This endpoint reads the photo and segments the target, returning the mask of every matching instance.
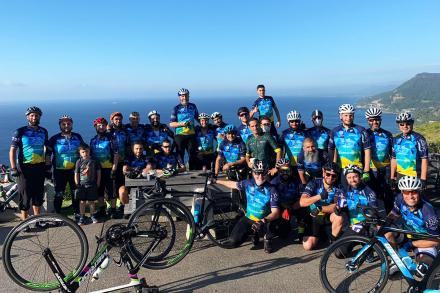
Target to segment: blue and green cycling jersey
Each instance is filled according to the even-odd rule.
[[[275,103],[273,97],[269,96],[264,96],[264,98],[260,98],[260,97],[256,99],[252,106],[252,110],[253,109],[258,106],[259,117],[265,116],[269,118],[272,123],[274,120],[273,110],[275,106]]]
[[[224,141],[226,134],[224,132],[224,127],[228,125],[224,122],[222,122],[220,126],[214,125],[215,130],[215,134],[217,142],[217,151],[219,151],[219,147],[222,142]],[[223,139],[222,137],[223,135]]]
[[[147,146],[160,145],[161,145],[164,140],[166,139],[170,140],[173,138],[173,134],[171,130],[169,129],[167,125],[161,123],[156,131],[151,125],[145,125],[145,139]]]
[[[140,124],[135,128],[130,124],[126,124],[125,126],[125,130],[128,136],[129,145],[131,146],[134,142],[139,142],[139,141],[143,144],[145,144],[144,131],[145,131],[144,126]]]
[[[145,169],[149,161],[146,156],[142,155],[139,157],[133,156],[135,155],[129,155],[124,162],[124,165],[129,167],[130,168],[134,169],[141,170]]]
[[[298,201],[300,197],[299,192],[299,187],[298,183],[292,180],[290,180],[287,182],[283,182],[280,175],[279,175],[272,179],[270,183],[274,186],[276,187],[279,196],[280,206],[280,207],[285,208],[291,208],[294,203]]]
[[[60,133],[55,135],[50,138],[48,146],[52,152],[52,163],[55,169],[64,170],[71,170],[75,168],[76,161],[79,159],[79,146],[84,143],[83,138],[78,134],[73,132],[68,136],[64,136]]]
[[[196,126],[195,130],[197,146],[197,152],[204,154],[212,154],[214,151],[214,142],[216,135],[215,131],[212,126],[213,125],[209,125],[208,128],[205,133],[202,132],[202,128],[200,126]]]
[[[166,153],[160,153],[155,156],[154,160],[155,166],[156,164],[156,169],[170,168],[179,169],[177,168],[182,168],[184,165],[176,153],[164,154]]]
[[[174,107],[171,115],[170,122],[186,122],[190,123],[186,126],[178,127],[177,126],[175,131],[177,135],[191,135],[195,133],[194,127],[194,123],[197,118],[199,114],[196,105],[192,103],[187,103],[189,104],[185,105],[180,104]]]
[[[45,151],[44,147],[48,144],[48,133],[46,129],[42,127],[33,128],[28,126],[25,126],[20,128],[15,131],[12,137],[11,147],[17,148],[19,150],[18,155],[18,160],[20,165],[24,163],[27,164],[37,164],[45,162]]]
[[[409,136],[405,136],[402,134],[394,138],[393,143],[392,158],[396,159],[397,169],[397,173],[402,175],[413,176],[420,176],[421,163],[421,159],[428,159],[428,149],[426,141],[424,137],[416,132],[412,132]]]
[[[330,131],[328,128],[324,127],[315,127],[317,126],[307,129],[306,134],[314,140],[318,149],[323,150],[327,152],[328,150],[328,144],[330,135]]]
[[[371,161],[370,165],[371,169],[377,169],[384,168],[390,165],[393,137],[391,133],[381,128],[377,131],[369,129],[367,131],[371,140]]]
[[[237,189],[243,192],[245,192],[247,201],[246,213],[246,217],[252,220],[256,221],[260,220],[271,213],[271,208],[279,208],[279,197],[276,188],[267,181],[262,184],[263,185],[258,186],[254,179],[250,179],[237,182]]]
[[[350,221],[350,224],[353,225],[363,222],[365,218],[362,213],[362,211],[356,206],[361,205],[369,206],[373,208],[378,208],[378,204],[376,199],[376,195],[372,189],[365,185],[361,184],[363,186],[356,188],[348,187],[348,188],[340,198],[339,197],[338,206],[341,208],[347,208]]]
[[[118,159],[119,162],[124,162],[125,158],[128,153],[130,148],[129,145],[129,140],[128,135],[124,129],[117,129],[113,128],[110,132],[116,144],[114,145],[117,147],[117,151],[119,156]]]
[[[235,140],[231,142],[232,141],[225,140],[220,143],[218,152],[219,156],[220,156],[225,159],[227,163],[233,163],[239,160],[240,160],[241,157],[245,157],[246,153],[246,151],[244,143],[239,139],[235,139]]]
[[[403,220],[403,224],[404,228],[413,231],[421,233],[427,233],[431,234],[435,236],[439,236],[440,234],[439,232],[438,219],[436,212],[432,205],[427,202],[423,200],[417,206],[415,210],[411,211],[409,206],[405,202],[401,193],[395,199],[394,207],[392,213],[398,216],[401,216]]]
[[[116,148],[116,143],[111,134],[107,133],[103,136],[97,135],[91,139],[90,144],[90,149],[91,157],[96,160],[101,164],[101,168],[106,169],[112,168],[113,164],[114,155],[118,153],[117,146]]]
[[[301,152],[303,144],[303,142],[306,136],[305,132],[301,130],[295,130],[291,128],[288,128],[282,132],[281,139],[281,140],[284,144],[285,152],[285,158],[290,160],[292,166],[296,166],[299,153]]]
[[[370,148],[370,140],[367,131],[362,127],[354,124],[347,128],[341,125],[333,129],[330,134],[329,145],[329,149],[334,150],[336,149],[338,156],[337,155],[338,162],[342,168],[344,168],[349,165],[355,165],[359,166],[363,169],[363,155],[365,150]]]
[[[247,125],[243,125],[243,124],[238,127],[238,135],[241,137],[242,141],[246,144],[248,137],[252,136],[252,133],[250,129]]]
[[[323,179],[319,178],[310,180],[301,194],[311,197],[316,195],[320,195],[321,199],[314,204],[317,206],[327,206],[336,203],[342,194],[342,190],[338,187],[331,187],[330,190],[325,191],[324,183]]]

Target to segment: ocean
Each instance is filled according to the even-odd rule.
[[[74,121],[73,131],[80,133],[87,143],[96,134],[92,124],[95,117],[104,116],[107,120],[112,112],[119,111],[124,114],[124,123],[128,123],[128,116],[133,111],[138,111],[141,115],[141,123],[148,123],[147,113],[153,109],[159,111],[162,123],[168,123],[172,108],[179,103],[177,96],[176,98],[158,99],[93,100],[45,101],[30,102],[26,101],[0,101],[0,108],[1,119],[0,128],[0,163],[9,165],[8,154],[12,135],[14,130],[27,124],[24,114],[27,107],[34,105],[42,108],[43,114],[40,125],[46,128],[49,133],[49,137],[59,132],[58,117],[64,114],[70,115]],[[324,126],[331,129],[339,124],[338,107],[344,103],[356,103],[355,99],[351,98],[293,97],[274,97],[280,111],[282,121],[281,130],[288,128],[286,117],[287,112],[294,110],[299,111],[308,128],[311,124],[310,116],[314,109],[320,109],[324,115]],[[250,108],[256,97],[223,98],[205,98],[191,97],[190,101],[196,104],[200,112],[211,113],[217,111],[222,113],[224,122],[239,126],[239,122],[236,112],[239,107],[246,106]],[[396,115],[384,113],[382,127],[395,134],[398,130],[394,121]],[[364,117],[364,109],[358,109],[355,116],[355,123],[367,127],[367,123]]]

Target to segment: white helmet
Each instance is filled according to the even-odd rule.
[[[414,118],[412,117],[411,113],[407,112],[403,112],[403,113],[398,114],[396,118],[396,122],[398,123],[403,122],[414,122]]]
[[[343,105],[339,106],[339,114],[354,114],[355,110],[354,106],[350,104],[341,104]]]
[[[179,97],[181,95],[189,95],[189,90],[184,88],[181,88],[178,92]]]
[[[382,114],[382,110],[380,108],[372,107],[365,111],[365,117],[366,119],[380,117]]]
[[[398,187],[401,191],[405,191],[420,190],[422,186],[420,179],[414,176],[405,176],[401,178],[398,183]]]
[[[160,114],[155,110],[153,110],[149,112],[147,116],[149,117],[147,118],[149,118],[154,115],[160,116]]]
[[[222,118],[222,114],[219,112],[215,112],[211,114],[211,119],[214,119],[219,117]]]
[[[301,114],[295,110],[293,111],[288,112],[287,116],[287,120],[289,121],[294,120],[301,120]]]
[[[198,118],[199,120],[204,119],[208,119],[208,121],[210,117],[209,116],[209,115],[203,112],[199,114]]]

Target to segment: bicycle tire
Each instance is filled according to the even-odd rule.
[[[14,282],[22,287],[32,291],[51,291],[60,288],[60,285],[47,263],[42,254],[44,249],[49,248],[66,277],[63,279],[66,283],[74,279],[81,271],[86,263],[88,255],[88,243],[87,238],[82,229],[72,220],[57,214],[46,214],[31,217],[22,222],[10,231],[5,241],[2,252],[2,256],[3,264],[8,275]]]
[[[424,290],[440,290],[440,260],[439,256],[437,256],[430,268],[428,272],[428,276],[424,285]]]
[[[324,289],[328,292],[381,292],[387,283],[388,277],[388,265],[387,258],[383,250],[376,242],[368,252],[376,261],[366,261],[364,258],[359,267],[348,269],[348,263],[358,250],[353,249],[357,247],[359,249],[369,242],[369,238],[362,236],[355,235],[342,238],[328,247],[320,262],[320,279]],[[368,286],[364,284],[360,284],[360,278],[366,279],[365,274],[372,272],[377,275],[369,278],[376,280],[372,286]],[[340,249],[346,245],[351,245],[351,251],[345,255]],[[334,269],[334,274],[328,274],[330,269]],[[381,270],[377,273],[377,267]]]
[[[189,253],[194,241],[196,229],[193,217],[191,213],[185,205],[175,199],[161,198],[147,201],[134,212],[130,218],[128,224],[129,228],[135,226],[138,232],[127,242],[127,251],[131,258],[139,263],[145,252],[149,250],[153,241],[158,241],[158,244],[154,250],[150,251],[150,255],[142,265],[143,267],[151,269],[162,269],[170,267],[178,263]]]
[[[224,197],[210,202],[206,208],[202,222],[203,226],[208,225],[207,230],[201,232],[206,232],[206,234],[211,241],[218,246],[224,248],[230,248],[227,242],[235,225],[240,217],[244,215],[239,211],[239,206],[233,203],[232,198]]]

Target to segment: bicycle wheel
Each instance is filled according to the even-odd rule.
[[[240,211],[238,205],[234,204],[231,198],[226,197],[217,199],[209,203],[204,213],[203,222],[204,231],[201,232],[206,232],[209,239],[214,243],[220,247],[224,248],[228,248],[230,246],[225,245],[225,241],[228,240],[234,226],[237,222],[239,218],[243,215]]]
[[[425,290],[422,292],[437,292],[434,290],[440,290],[440,258],[437,256],[430,268],[427,275],[426,283],[424,287]],[[433,290],[434,291],[429,291],[429,290]]]
[[[65,275],[64,281],[69,282],[79,274],[86,263],[88,255],[88,242],[86,236],[80,227],[71,220],[60,215],[54,214],[45,214],[31,217],[21,223],[17,226],[8,234],[3,247],[2,256],[3,264],[7,273],[12,280],[19,285],[29,290],[38,291],[49,291],[57,289],[60,285],[44,257],[43,252],[48,249],[52,252],[53,256]]]
[[[170,267],[176,264],[184,258],[188,253],[193,245],[195,234],[195,224],[192,216],[189,210],[180,202],[173,199],[155,199],[146,202],[136,210],[129,219],[128,226],[136,227],[137,231],[136,235],[132,236],[127,245],[127,250],[129,254],[135,261],[140,262],[145,253],[149,254],[148,258],[141,266],[152,269],[162,269]]]
[[[379,244],[375,244],[357,259],[360,261],[356,264],[352,263],[352,259],[359,251],[363,246],[369,243],[370,239],[366,237],[354,235],[343,238],[337,241],[328,247],[320,262],[320,275],[321,283],[328,292],[380,292],[386,285],[388,278],[388,264],[386,256]]]

